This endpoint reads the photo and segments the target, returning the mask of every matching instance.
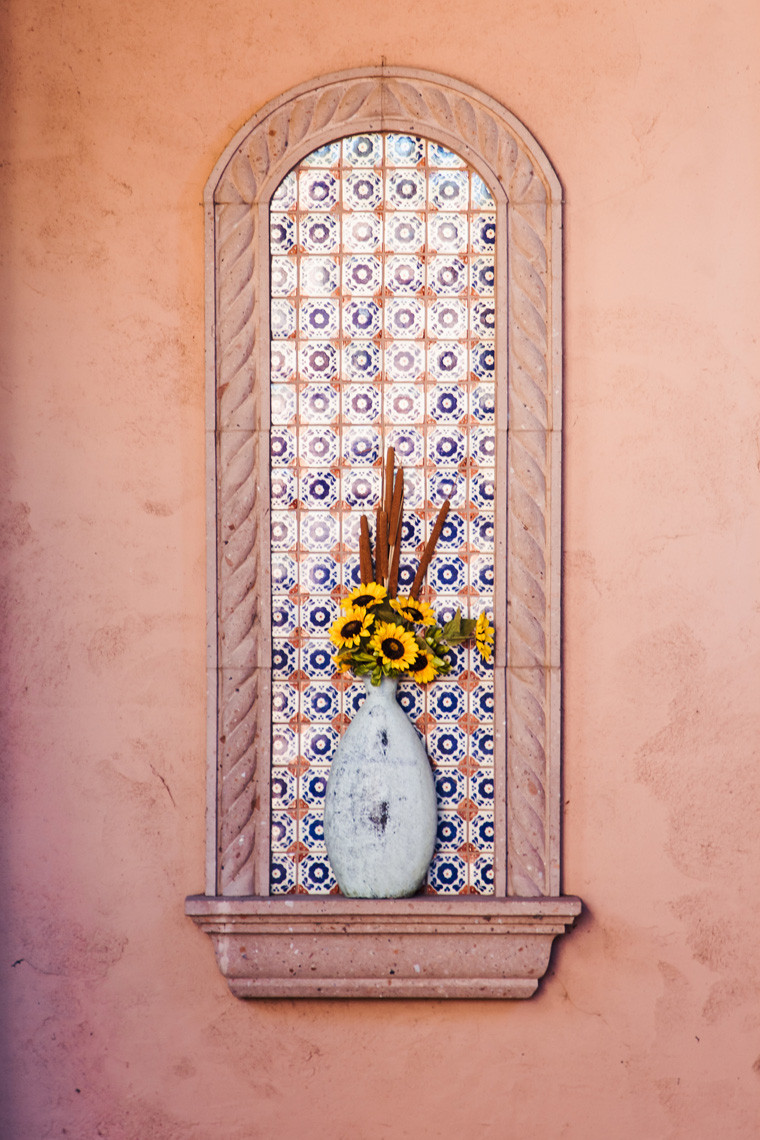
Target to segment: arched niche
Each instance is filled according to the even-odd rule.
[[[581,902],[560,895],[560,653],[561,349],[561,193],[559,181],[541,147],[517,119],[487,96],[464,84],[427,72],[384,67],[341,73],[302,86],[267,105],[236,134],[215,167],[206,189],[209,537],[208,748],[208,826],[206,894],[188,899],[187,912],[213,937],[222,970],[238,996],[311,995],[530,996],[544,972],[553,938],[575,920]],[[270,581],[269,576],[269,202],[286,173],[313,149],[347,135],[376,131],[412,133],[443,144],[469,162],[491,189],[499,216],[497,340],[497,446],[503,478],[496,507],[497,665],[501,679],[495,749],[501,758],[497,783],[496,828],[502,854],[494,896],[379,901],[269,896]],[[379,949],[391,929],[401,945],[394,966]],[[299,947],[309,944],[322,964],[306,976]],[[479,948],[458,962],[458,939]],[[417,938],[425,935],[425,967],[419,969]],[[336,931],[353,932],[358,939],[336,939]],[[258,938],[255,956],[240,950]]]

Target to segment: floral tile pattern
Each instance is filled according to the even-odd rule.
[[[467,617],[493,611],[495,447],[494,326],[495,206],[485,183],[459,156],[439,145],[409,135],[373,134],[350,137],[310,153],[281,183],[271,203],[271,445],[272,631],[273,635],[271,893],[326,893],[338,891],[325,851],[322,815],[326,782],[338,737],[364,699],[364,683],[334,673],[328,632],[344,595],[359,582],[358,539],[360,513],[372,514],[381,493],[382,458],[391,444],[404,471],[405,513],[399,592],[409,587],[434,518],[445,497],[452,503],[422,595],[444,621],[460,606]],[[425,739],[434,772],[439,806],[438,842],[426,885],[429,893],[493,893],[494,803],[492,670],[473,649],[459,648],[451,675],[423,688],[410,681],[399,684],[399,700]]]

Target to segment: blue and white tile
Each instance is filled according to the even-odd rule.
[[[272,631],[274,636],[285,637],[294,631],[298,622],[298,614],[297,607],[287,595],[272,594]]]
[[[442,212],[430,217],[430,245],[438,253],[466,253],[468,244],[468,228],[466,215]]]
[[[354,296],[373,295],[382,287],[382,263],[379,258],[370,254],[354,255],[346,257],[343,266],[343,290],[345,294]]]
[[[322,254],[337,252],[339,245],[339,229],[336,219],[331,215],[312,212],[302,215],[299,221],[299,240],[302,247],[307,253]]]
[[[349,172],[343,179],[343,204],[345,209],[355,211],[368,211],[375,210],[383,200],[383,180],[381,172],[363,168],[359,170]]]
[[[330,297],[339,286],[340,278],[340,262],[336,256],[326,256],[315,255],[301,257],[299,263],[299,273],[300,291],[303,297]]]
[[[271,805],[273,810],[283,809],[287,807],[297,798],[298,790],[298,779],[285,767],[278,767],[272,771],[270,783]]]
[[[296,886],[296,864],[284,853],[278,853],[270,862],[270,890],[273,895],[285,894],[291,892]]]
[[[296,668],[297,652],[294,646],[285,639],[273,637],[272,642],[272,674],[274,679],[288,679]]]
[[[286,725],[277,724],[273,725],[271,745],[272,753],[272,762],[274,766],[285,765],[291,762],[297,753],[297,741],[294,731]]]
[[[439,342],[430,347],[429,362],[429,367],[431,375],[440,382],[461,383],[465,381],[467,376],[467,351],[464,346],[455,341]]]
[[[300,649],[300,667],[311,679],[328,679],[332,677],[335,671],[333,660],[335,648],[329,640],[310,637]]]
[[[323,420],[319,419],[320,412],[318,408],[311,409],[308,398],[312,386],[307,384],[300,392],[301,408],[306,411],[307,422],[322,422],[335,416],[337,408],[337,391],[329,388],[330,382],[334,380],[338,373],[339,356],[335,347],[328,342],[310,341],[301,344],[299,348],[299,367],[300,379],[305,382],[315,381],[314,389],[321,392],[325,405],[321,413]]]
[[[338,202],[340,187],[340,182],[334,171],[306,169],[299,174],[299,209],[316,212],[331,210]]]
[[[306,889],[307,893],[316,894],[328,894],[337,886],[334,874],[325,853],[306,856],[299,864],[298,871],[300,884]]]
[[[446,894],[459,894],[467,884],[467,865],[459,855],[452,853],[443,853],[434,855],[428,874],[428,885],[435,893]]]
[[[278,341],[272,341],[270,356],[270,378],[273,385],[291,383],[295,380],[296,366],[296,347],[293,343]]]
[[[381,392],[377,389],[365,384],[353,384],[344,387],[342,393],[342,402],[343,414],[346,422],[354,424],[375,424],[381,414],[382,401]]]
[[[415,136],[394,134],[388,134],[385,139],[386,149],[386,162],[388,166],[415,167],[423,158],[425,144],[423,140]]]
[[[298,692],[295,686],[283,681],[272,681],[272,718],[274,722],[287,723],[298,713]]]
[[[381,358],[380,351],[377,345],[368,340],[356,339],[345,347],[342,354],[342,367],[345,377],[352,382],[357,381],[371,382],[378,377],[381,367]]]
[[[368,167],[379,165],[382,161],[382,136],[378,134],[366,134],[364,135],[356,135],[343,139],[342,144],[343,162],[350,167]]]
[[[382,247],[383,235],[381,219],[373,213],[359,212],[343,216],[343,242],[344,248],[356,253],[363,252],[367,253],[380,252]]]

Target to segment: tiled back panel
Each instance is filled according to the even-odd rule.
[[[495,206],[485,183],[458,156],[436,144],[410,135],[375,134],[350,137],[313,152],[283,180],[271,203],[271,458],[273,655],[271,892],[323,893],[338,890],[324,850],[323,807],[329,764],[340,734],[364,698],[364,682],[334,674],[328,632],[344,595],[359,582],[358,550],[360,513],[373,515],[380,495],[384,452],[391,444],[404,471],[405,501],[399,592],[409,587],[434,518],[446,497],[452,504],[422,595],[444,621],[460,606],[467,617],[492,611],[494,527],[494,292]],[[459,649],[451,675],[428,686],[402,681],[398,698],[423,734],[434,769],[439,807],[438,840],[426,887],[431,893],[493,893],[493,679],[473,647]]]

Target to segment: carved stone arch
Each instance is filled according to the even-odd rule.
[[[385,67],[340,73],[301,86],[268,104],[237,133],[217,164],[206,187],[207,255],[208,465],[215,492],[209,505],[209,744],[207,900],[226,897],[225,915],[240,897],[264,899],[269,891],[268,797],[270,688],[269,461],[268,213],[271,196],[287,172],[312,150],[345,135],[382,131],[417,134],[440,143],[462,156],[481,175],[495,198],[500,219],[498,249],[497,388],[503,394],[497,409],[497,449],[507,490],[497,506],[496,597],[506,621],[495,660],[504,682],[496,697],[506,735],[497,744],[506,760],[496,791],[496,826],[504,838],[507,855],[496,875],[497,900],[544,899],[543,916],[565,914],[554,934],[580,909],[577,900],[559,899],[560,705],[561,200],[560,182],[537,142],[514,116],[475,88],[430,72]],[[215,908],[189,901],[188,908],[202,925]]]

